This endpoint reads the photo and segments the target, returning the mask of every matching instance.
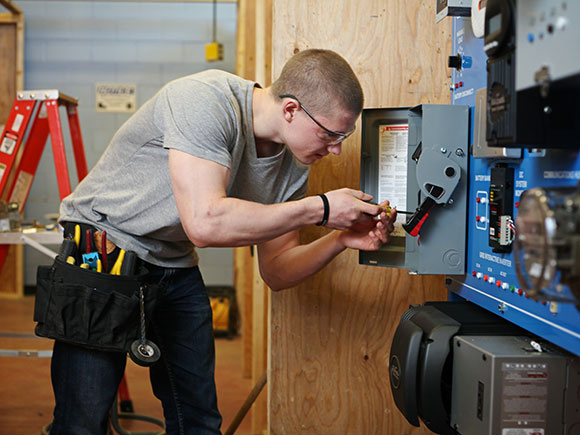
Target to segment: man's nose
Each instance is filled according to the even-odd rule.
[[[330,144],[327,148],[328,152],[336,155],[340,155],[341,153],[341,149],[342,145],[340,142],[339,144],[331,145]]]

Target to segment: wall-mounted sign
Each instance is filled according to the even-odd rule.
[[[136,94],[137,88],[136,84],[104,83],[97,83],[95,86],[95,99],[97,112],[134,112],[136,109]]]

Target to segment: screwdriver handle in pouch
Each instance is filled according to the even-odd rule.
[[[58,256],[64,261],[70,256],[74,256],[76,252],[77,248],[77,246],[75,240],[70,238],[65,238],[62,243],[59,252]]]
[[[135,252],[131,251],[126,251],[121,267],[120,275],[131,276],[135,275],[137,259]]]

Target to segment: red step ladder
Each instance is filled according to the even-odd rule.
[[[35,91],[18,91],[0,140],[0,197],[10,202],[17,202],[21,213],[27,198],[49,134],[51,139],[59,192],[61,200],[71,193],[71,187],[63,137],[60,108],[64,106],[67,115],[76,167],[79,182],[88,172],[77,109],[78,100],[55,90],[39,90]],[[10,245],[0,245],[0,271],[3,265]]]
[[[17,94],[0,140],[0,198],[19,203],[19,211],[22,212],[47,140],[50,133],[60,198],[62,200],[71,193],[71,187],[62,129],[60,108],[64,106],[67,115],[79,183],[88,173],[77,108],[79,101],[56,90],[38,90],[36,91],[21,91]],[[132,403],[130,398],[125,374],[118,389],[121,403],[132,411]],[[0,271],[2,268],[10,245],[1,244],[0,249]]]

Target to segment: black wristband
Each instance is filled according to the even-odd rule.
[[[325,194],[318,194],[318,196],[322,199],[324,206],[324,211],[322,220],[318,223],[316,225],[320,226],[324,226],[328,222],[329,214],[329,202]]]

